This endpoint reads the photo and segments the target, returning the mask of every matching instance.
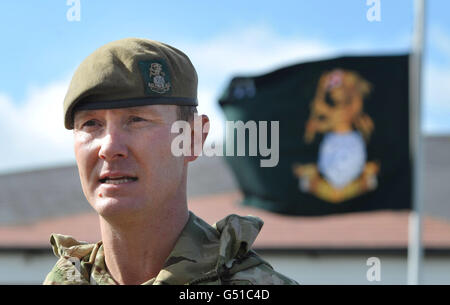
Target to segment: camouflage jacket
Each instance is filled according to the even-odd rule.
[[[190,212],[189,220],[180,235],[172,251],[158,275],[143,284],[170,284],[174,285],[193,284],[211,284],[215,285],[226,284],[299,284],[277,272],[250,248],[264,223],[258,217],[230,215],[211,226]],[[105,285],[117,283],[108,272],[105,264],[103,247],[101,241],[95,244],[80,242],[69,236],[53,234],[50,240],[54,253],[59,259],[45,279],[44,284],[94,284]]]

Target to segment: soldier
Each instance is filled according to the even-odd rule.
[[[275,271],[250,248],[263,224],[259,218],[231,215],[211,226],[188,210],[186,192],[188,163],[196,159],[195,155],[175,156],[171,151],[171,142],[176,135],[171,132],[171,125],[179,119],[193,124],[197,103],[197,74],[188,57],[180,51],[168,45],[154,41],[130,38],[110,43],[98,49],[84,60],[74,74],[64,101],[65,127],[73,130],[75,155],[83,191],[88,201],[99,216],[102,240],[95,244],[80,242],[69,236],[53,234],[50,239],[55,255],[60,258],[45,280],[43,284],[298,284],[292,280]],[[200,115],[201,123],[209,123],[208,116]],[[203,145],[207,133],[200,137]]]

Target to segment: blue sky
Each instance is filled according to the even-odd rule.
[[[71,133],[62,128],[62,100],[72,73],[86,56],[105,43],[130,36],[150,38],[168,43],[186,52],[191,58],[199,73],[199,96],[202,110],[216,122],[223,120],[215,100],[229,79],[236,73],[259,73],[292,63],[306,60],[344,54],[399,53],[409,51],[413,26],[413,0],[381,0],[381,22],[369,22],[365,16],[369,7],[364,0],[332,1],[328,0],[264,1],[189,1],[185,0],[171,1],[134,0],[124,1],[100,0],[80,0],[80,21],[68,22],[66,15],[70,7],[65,0],[33,1],[29,0],[11,1],[0,2],[0,34],[3,40],[0,56],[0,142],[4,148],[0,152],[0,172],[72,162],[73,158]],[[424,77],[424,131],[429,134],[450,133],[450,17],[450,0],[428,0],[427,38]],[[221,127],[214,128],[220,134]]]

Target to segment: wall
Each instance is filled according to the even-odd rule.
[[[355,284],[359,285],[374,284],[406,284],[406,258],[398,255],[378,255],[380,262],[380,281],[369,282],[365,276],[370,267],[365,264],[370,256],[358,255],[293,255],[261,254],[263,258],[272,264],[276,270],[306,285],[315,284]],[[41,284],[47,274],[56,262],[56,258],[51,252],[29,253],[22,251],[2,251],[0,255],[0,284]],[[423,284],[450,284],[450,256],[433,256],[425,258]]]
[[[260,255],[266,260],[271,263],[276,270],[292,278],[305,285],[324,284],[326,285],[331,284],[346,285],[350,284],[361,285],[371,285],[375,284],[394,285],[402,285],[407,283],[407,263],[406,256],[392,255],[377,255],[380,263],[380,281],[367,281],[367,273],[373,265],[367,265],[367,260],[373,256],[365,255],[299,255],[295,256],[291,255],[272,255]],[[422,283],[431,285],[438,284],[450,284],[450,257],[436,256],[425,258],[423,265],[423,272]]]

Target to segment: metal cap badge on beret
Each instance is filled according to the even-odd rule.
[[[128,38],[109,43],[96,50],[83,61],[74,74],[64,101],[64,111],[65,127],[73,130],[73,117],[75,111],[83,109],[107,109],[159,104],[197,106],[197,74],[194,67],[188,57],[181,51],[168,45],[156,41],[134,38]]]

